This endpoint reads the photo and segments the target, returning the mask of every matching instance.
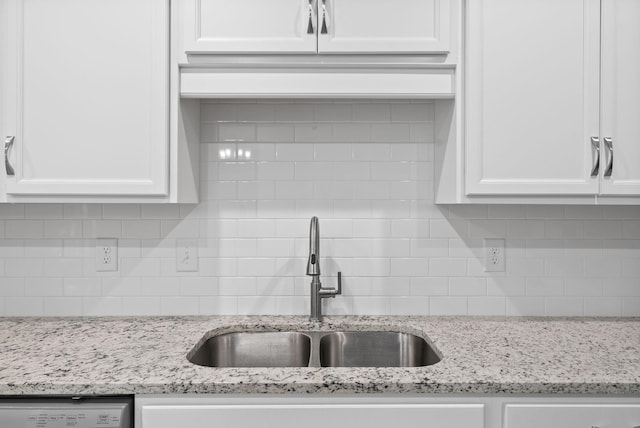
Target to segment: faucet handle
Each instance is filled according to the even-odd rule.
[[[341,272],[338,272],[337,276],[338,280],[337,288],[331,288],[327,287],[327,288],[321,286],[318,290],[318,292],[321,298],[332,298],[336,296],[337,295],[341,295],[342,293],[342,283],[341,276],[342,278]]]

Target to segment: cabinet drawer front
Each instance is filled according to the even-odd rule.
[[[325,0],[327,34],[320,33],[318,37],[318,52],[323,53],[339,52],[344,53],[445,53],[449,51],[450,26],[450,0],[443,0]],[[318,15],[319,23],[318,27],[322,28],[323,13],[320,5]]]
[[[298,428],[302,426],[306,428],[351,428],[355,426],[365,426],[369,428],[386,428],[396,426],[425,426],[479,428],[484,427],[484,406],[480,404],[453,404],[449,405],[413,404],[374,405],[370,404],[355,405],[350,405],[147,405],[142,407],[142,428],[167,428],[181,426],[196,428],[212,426],[212,420],[218,427],[252,428],[256,426],[284,428]]]
[[[316,23],[316,7],[309,10],[309,0],[185,0],[180,3],[180,23],[184,40],[184,48],[187,53],[272,53],[283,52],[316,53],[317,43],[315,31],[310,35],[307,31],[311,12],[312,25]]]
[[[521,404],[506,404],[504,414],[504,428],[580,428],[599,427],[603,428],[614,427],[636,427],[640,425],[640,405],[565,405],[533,404],[529,405]]]

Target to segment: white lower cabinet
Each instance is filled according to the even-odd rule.
[[[409,394],[381,395],[377,394],[285,395],[275,394],[253,395],[176,394],[172,395],[138,395],[135,400],[135,426],[139,428],[165,428],[184,427],[195,428],[214,427],[253,428],[257,426],[269,428],[341,428],[364,427],[369,428],[410,427],[435,428],[640,428],[640,397],[578,396],[568,397],[553,395],[540,396],[450,395]]]
[[[256,427],[298,428],[302,426],[306,428],[348,428],[357,427],[378,428],[401,427],[482,428],[486,425],[484,404],[448,403],[443,399],[441,404],[409,401],[344,397],[335,399],[309,398],[266,398],[259,399],[234,399],[214,398],[197,400],[187,398],[179,399],[136,399],[137,418],[136,426],[143,428],[163,428],[186,427],[194,428],[217,427],[251,428]]]
[[[640,404],[505,404],[503,428],[537,428],[542,427],[551,428],[640,428]]]

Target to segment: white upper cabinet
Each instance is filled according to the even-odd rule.
[[[318,39],[318,53],[394,53],[423,54],[444,53],[449,52],[449,0],[318,0],[318,25],[320,29]]]
[[[592,201],[609,202],[615,200],[607,197],[627,197],[626,202],[635,203],[629,196],[640,196],[640,34],[640,3],[636,0],[475,0],[467,2],[467,13],[463,159],[464,165],[464,192],[467,197],[520,195],[543,196],[593,196]]]
[[[464,141],[465,189],[466,195],[491,195],[522,194],[537,195],[570,194],[597,194],[600,187],[595,167],[597,154],[594,144],[599,137],[600,0],[473,0],[467,2]]]
[[[449,51],[450,21],[450,0],[216,0],[185,0],[181,3],[180,18],[183,34],[183,46],[186,54],[226,54],[321,53],[445,53]]]
[[[187,53],[274,53],[278,52],[293,53],[309,53],[316,52],[317,46],[315,31],[317,14],[314,1],[304,0],[181,0],[181,21],[184,32],[184,48]],[[312,27],[310,33],[308,27],[311,22]]]
[[[601,195],[640,195],[640,0],[602,0],[602,80],[601,121],[602,156],[601,171],[602,176]]]
[[[6,192],[10,195],[89,195],[108,196],[135,195],[154,196],[168,194],[169,84],[169,2],[165,0],[1,0],[1,37],[4,47],[2,58],[3,137],[8,136],[5,162]]]

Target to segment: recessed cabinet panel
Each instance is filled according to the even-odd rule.
[[[173,428],[179,426],[187,426],[193,428],[211,427],[214,420],[216,426],[224,427],[247,428],[262,426],[276,426],[280,428],[298,428],[302,426],[309,428],[351,428],[355,426],[371,428],[387,428],[395,426],[429,426],[479,428],[484,428],[484,406],[480,404],[410,404],[342,405],[338,404],[246,405],[146,405],[142,407],[142,428]]]
[[[183,26],[185,50],[188,53],[274,53],[278,52],[299,53],[315,53],[317,49],[316,28],[316,13],[315,0],[241,0],[183,0],[181,4],[181,22]]]
[[[166,195],[168,187],[168,2],[161,0],[100,0],[88,2],[81,0],[6,0],[7,13],[4,34],[12,64],[8,69],[4,92],[8,98],[3,132],[14,137],[7,161],[14,171],[12,176],[7,169],[6,191],[14,195]]]
[[[599,189],[597,173],[592,178],[592,171],[597,161],[596,149],[591,142],[591,137],[598,137],[599,111],[599,0],[539,0],[475,0],[467,2],[466,56],[465,155],[465,189],[467,195],[510,194],[551,195],[556,194],[597,194]]]
[[[506,404],[504,412],[504,428],[537,428],[541,427],[550,428],[629,427],[629,428],[640,426],[640,405],[580,405],[560,404],[556,405],[548,404]]]
[[[601,133],[603,141],[602,195],[640,195],[640,34],[640,2],[636,0],[603,0],[602,7],[602,129]]]
[[[320,29],[326,28],[326,33],[320,32],[318,40],[318,52],[323,53],[356,53],[360,52],[383,53],[446,53],[449,49],[449,0],[405,0],[383,1],[357,0],[319,0],[318,20]]]

